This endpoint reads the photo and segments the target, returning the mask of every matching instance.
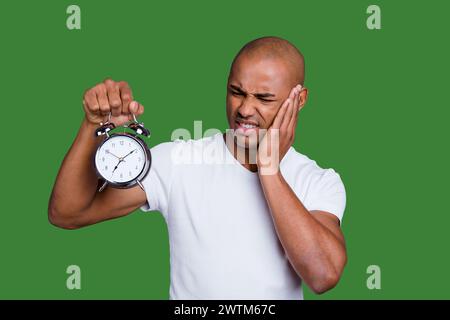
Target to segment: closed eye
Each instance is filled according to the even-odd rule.
[[[245,96],[245,94],[244,93],[231,90],[231,93],[234,95]]]
[[[246,94],[244,92],[240,91],[230,88],[229,90],[232,95],[239,96],[246,96]]]
[[[262,98],[257,98],[261,101],[266,102],[272,102],[277,100],[273,100]]]
[[[265,103],[271,102],[278,101],[276,100],[268,98],[274,96],[274,94],[268,93],[257,93],[252,95],[256,98],[262,102],[267,102]],[[230,85],[229,90],[232,95],[237,96],[242,96],[246,97],[247,95],[247,93],[241,90],[242,89],[238,87],[233,85]]]

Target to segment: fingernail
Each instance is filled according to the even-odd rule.
[[[136,101],[132,101],[130,104],[130,108],[135,109],[136,108],[137,102]]]

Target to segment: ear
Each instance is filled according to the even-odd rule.
[[[303,87],[299,95],[299,111],[304,107],[307,101],[308,91],[308,89]]]

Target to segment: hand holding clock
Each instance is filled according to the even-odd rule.
[[[133,113],[136,117],[144,113],[144,107],[136,101],[134,101],[132,91],[127,82],[123,81],[119,81],[117,82],[108,78],[107,79],[91,88],[84,93],[83,102],[83,107],[86,115],[86,119],[91,123],[98,124],[105,121],[109,113],[111,112],[111,121],[117,126],[121,126],[131,120]]]

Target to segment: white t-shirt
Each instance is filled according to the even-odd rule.
[[[145,211],[157,210],[161,212],[168,226],[170,249],[170,299],[303,299],[302,282],[290,264],[278,239],[270,212],[259,181],[258,174],[247,170],[236,160],[228,149],[221,133],[210,137],[197,140],[166,142],[152,148],[152,164],[150,172],[143,181],[148,201],[141,209]],[[307,209],[327,211],[342,219],[346,200],[345,189],[339,175],[332,169],[322,169],[312,160],[296,151],[292,146],[281,161],[280,169],[284,178]]]

